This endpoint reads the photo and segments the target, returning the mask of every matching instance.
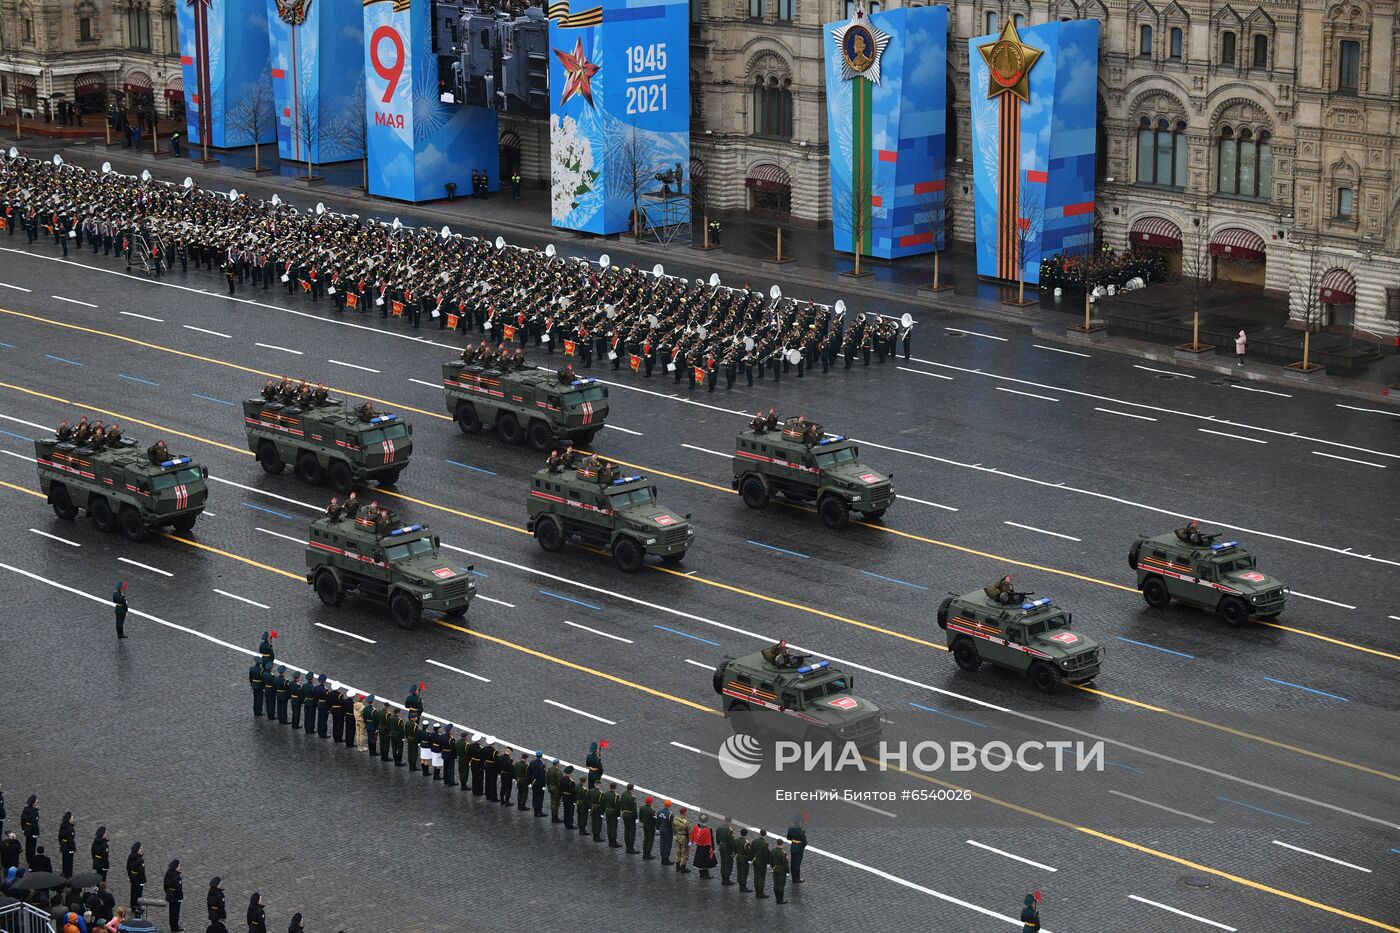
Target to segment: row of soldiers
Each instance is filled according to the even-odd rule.
[[[312,386],[305,379],[295,382],[287,376],[279,380],[270,376],[261,391],[261,396],[265,402],[278,402],[288,406],[307,407],[326,403],[329,398],[328,390],[322,382]]]
[[[591,368],[595,356],[651,377],[658,366],[664,375],[713,390],[722,372],[730,389],[742,374],[751,385],[770,371],[775,382],[795,368],[798,378],[819,364],[825,373],[844,355],[847,369],[859,354],[868,366],[873,352],[883,362],[902,340],[906,360],[910,352],[910,329],[876,314],[860,314],[853,320],[826,306],[693,280],[653,275],[634,266],[601,268],[590,262],[517,247],[498,247],[486,240],[361,220],[358,216],[299,211],[284,202],[257,201],[193,187],[185,188],[31,160],[0,158],[0,208],[53,211],[55,227],[88,234],[95,253],[98,244],[130,259],[131,243],[155,244],[156,265],[219,264],[231,281],[268,289],[276,283],[316,301],[332,296],[337,310],[397,316],[420,328],[424,317],[441,327],[481,334],[498,364],[506,342],[567,353]],[[511,354],[513,365],[523,361],[523,353]]]
[[[105,426],[102,420],[90,423],[84,414],[75,425],[63,419],[54,431],[57,443],[66,444],[96,452],[104,448],[116,448],[123,445],[124,435],[120,424],[115,422],[109,426]],[[173,458],[164,439],[158,439],[146,449],[147,458],[151,464],[158,466]]]
[[[659,854],[661,865],[686,874],[694,868],[707,880],[717,866],[722,886],[737,884],[741,891],[763,898],[770,873],[776,903],[784,903],[788,876],[798,884],[807,840],[801,817],[789,828],[790,858],[782,838],[736,826],[728,816],[712,829],[708,814],[699,814],[693,823],[689,808],[650,796],[639,797],[634,785],[604,780],[603,743],[591,743],[582,775],[556,757],[546,762],[543,751],[513,753],[509,746],[479,733],[455,732],[453,723],[429,722],[424,715],[425,683],[412,686],[404,702],[405,717],[398,706],[326,681],[326,675],[287,673],[286,665],[275,665],[274,632],[264,632],[257,659],[249,670],[254,715],[361,750],[399,767],[418,765],[422,776],[495,803],[550,820],[595,841],[651,861]]]

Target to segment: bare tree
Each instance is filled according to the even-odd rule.
[[[640,241],[643,225],[640,202],[644,187],[652,178],[654,172],[648,146],[636,127],[631,127],[615,151],[616,159],[612,166],[612,181],[629,194],[632,204],[632,214],[631,221],[634,239]]]
[[[928,291],[941,291],[948,287],[940,283],[940,256],[946,245],[947,223],[948,215],[946,198],[943,192],[933,192],[918,208],[914,216],[915,228],[930,237],[930,244],[934,258],[933,281]]]
[[[710,234],[708,212],[708,196],[706,182],[704,176],[694,171],[694,163],[692,163],[690,183],[691,188],[690,193],[692,229],[694,216],[698,214],[702,219],[702,248],[707,250],[714,246],[710,240]]]
[[[311,74],[306,74],[299,96],[299,106],[293,114],[294,122],[294,129],[300,144],[304,149],[306,168],[306,180],[312,180],[314,164],[313,157],[315,149],[319,142],[321,128],[319,95],[311,82]]]
[[[851,251],[854,257],[854,268],[848,275],[858,277],[871,273],[862,271],[863,245],[872,228],[872,210],[881,195],[870,182],[872,174],[870,166],[863,161],[858,160],[852,171],[850,188],[839,193],[833,192],[832,207],[833,224],[851,236]]]
[[[1018,295],[1016,303],[1023,305],[1027,303],[1024,295],[1025,285],[1025,264],[1032,245],[1039,242],[1043,227],[1043,209],[1040,200],[1024,187],[1019,192],[1016,223],[1011,243],[1013,260],[1018,282]]]
[[[361,75],[357,80],[357,86],[341,112],[328,129],[328,136],[343,153],[362,161],[362,189],[368,190],[367,144],[368,139],[367,116],[364,79]]]
[[[1208,218],[1193,217],[1190,226],[1182,231],[1182,287],[1190,301],[1192,313],[1192,341],[1186,349],[1199,352],[1210,348],[1200,343],[1199,336],[1200,307],[1203,298],[1212,285],[1212,260],[1208,245]]]
[[[1326,270],[1326,262],[1315,241],[1309,238],[1295,236],[1293,240],[1294,246],[1303,256],[1302,266],[1295,265],[1290,276],[1291,282],[1291,291],[1290,309],[1304,326],[1302,362],[1294,365],[1302,372],[1309,372],[1316,367],[1310,361],[1310,334],[1321,327],[1326,308],[1320,294],[1321,287]]]
[[[244,95],[230,108],[225,118],[227,125],[240,134],[245,134],[252,139],[255,152],[254,172],[261,172],[260,155],[260,138],[274,123],[274,110],[270,79],[266,81],[260,80],[246,86]],[[209,141],[202,139],[206,154]],[[206,102],[201,102],[201,106],[207,106]]]

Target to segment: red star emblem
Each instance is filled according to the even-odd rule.
[[[600,66],[588,60],[580,37],[572,54],[556,49],[552,50],[561,62],[566,73],[566,81],[561,100],[561,106],[576,94],[581,95],[588,103],[590,107],[594,106],[591,90],[591,80],[600,70]]]

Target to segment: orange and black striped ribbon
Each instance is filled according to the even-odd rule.
[[[998,277],[1007,280],[1016,279],[1016,238],[1019,219],[1019,153],[1021,121],[1021,100],[1011,93],[1001,93],[1000,98],[1000,145],[998,231]]]

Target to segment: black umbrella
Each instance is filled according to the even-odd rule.
[[[41,891],[62,887],[67,883],[61,875],[53,872],[31,871],[19,878],[11,887],[10,891]]]
[[[85,888],[98,886],[102,879],[98,873],[93,871],[79,872],[67,879],[66,883],[68,887],[79,890]]]
[[[6,896],[0,898],[0,911],[15,904],[21,903],[18,899]]]
[[[156,925],[151,921],[141,918],[126,918],[118,927],[119,933],[156,933],[157,929]]]

